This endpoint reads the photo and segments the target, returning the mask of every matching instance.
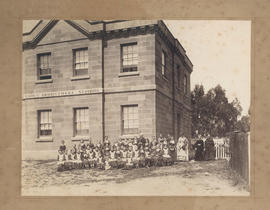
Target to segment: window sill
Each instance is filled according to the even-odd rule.
[[[47,136],[49,137],[40,137],[35,141],[38,142],[53,142],[53,137],[51,136]]]
[[[139,71],[136,71],[132,72],[122,72],[117,75],[120,77],[133,76],[138,76],[140,74]]]
[[[34,83],[39,84],[48,83],[52,83],[53,81],[53,79],[46,79],[42,80],[38,80]]]
[[[75,136],[70,138],[72,139],[70,140],[74,141],[87,140],[91,139],[90,138],[89,136]]]
[[[80,80],[90,79],[90,76],[88,75],[84,75],[86,76],[75,76],[71,77],[71,81]]]

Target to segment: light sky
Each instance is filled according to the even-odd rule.
[[[185,49],[188,56],[193,64],[193,71],[191,75],[191,89],[193,89],[196,84],[202,84],[205,88],[205,92],[219,84],[226,90],[226,94],[230,102],[236,97],[238,98],[243,109],[242,113],[243,115],[247,114],[250,104],[250,66],[251,32],[251,21],[211,20],[165,20],[165,23],[172,33],[180,42]]]
[[[180,42],[185,49],[188,56],[193,64],[193,71],[191,75],[191,89],[193,90],[195,84],[202,84],[205,88],[205,92],[219,84],[226,90],[226,94],[231,102],[236,96],[239,100],[243,109],[242,115],[247,114],[250,104],[250,60],[251,38],[251,21],[217,20],[164,20],[165,23],[172,33]],[[31,30],[38,21],[34,20],[24,21],[23,28],[23,32],[27,32]]]

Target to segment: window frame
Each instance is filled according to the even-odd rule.
[[[90,126],[89,113],[89,107],[76,107],[74,108],[73,109],[73,137],[84,136],[88,136],[90,132],[90,128],[89,124]],[[81,133],[79,134],[78,135],[77,124],[79,122],[75,122],[77,121],[77,110],[82,110],[85,109],[88,111],[88,116],[87,121],[83,121],[84,123],[87,122],[87,133],[82,135]],[[80,123],[82,123],[81,121]],[[80,130],[82,130],[81,128]]]
[[[121,68],[120,72],[123,73],[138,72],[138,59],[139,55],[138,50],[138,43],[136,42],[131,42],[129,43],[121,44],[120,47],[121,48],[120,51],[120,58]],[[124,57],[123,59],[124,54],[123,51],[124,47],[128,47],[129,46],[136,46],[137,50],[137,64],[125,65],[124,64]],[[133,56],[132,57],[133,59]],[[128,70],[125,70],[126,69]],[[135,70],[132,70],[133,69]]]
[[[121,105],[121,134],[124,135],[134,135],[139,134],[139,105],[137,104],[130,104],[126,105]],[[137,119],[132,119],[133,121],[137,120],[137,127],[135,128],[124,128],[125,123],[124,108],[130,108],[132,107],[136,107],[137,109]],[[128,114],[127,118],[128,116],[127,120],[129,121],[130,119]]]
[[[81,77],[88,76],[89,74],[89,52],[88,47],[82,47],[80,48],[72,49],[73,61],[72,63],[73,67],[73,77]],[[76,63],[76,52],[78,52],[79,51],[86,51],[87,53],[87,64],[87,68],[76,69],[76,64],[86,63],[86,62],[84,62]],[[86,73],[84,74],[77,74],[76,72],[81,70],[82,71],[86,71]]]
[[[52,79],[52,75],[51,60],[51,52],[43,52],[45,53],[41,53],[37,54],[37,80],[39,81],[50,80]],[[43,70],[50,70],[48,71],[51,73],[47,74],[42,75],[41,72],[41,57],[44,56],[49,56],[49,60],[47,61],[48,63],[48,67],[45,69]],[[50,77],[48,78],[45,77]],[[45,78],[42,78],[43,77]]]
[[[167,54],[165,50],[162,50],[161,55],[161,71],[162,77],[163,75],[166,79],[167,64]],[[163,55],[164,57],[164,65],[163,62]]]
[[[181,74],[180,65],[177,65],[176,70],[177,68],[177,86],[176,86],[179,90],[181,86]]]
[[[184,88],[184,95],[187,95],[188,91],[188,79],[186,74],[184,74],[184,79],[183,77],[184,82],[183,80]]]
[[[37,134],[39,134],[36,136],[40,139],[51,138],[53,133],[53,129],[52,114],[52,109],[40,109],[42,110],[37,110],[38,122],[38,130]],[[51,124],[51,126],[49,127],[51,127],[50,131],[51,131],[49,135],[41,135],[41,113],[44,112],[50,112],[51,114],[51,122],[43,123],[44,124]]]

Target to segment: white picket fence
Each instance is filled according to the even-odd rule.
[[[230,158],[229,144],[229,140],[227,139],[214,139],[216,154],[215,160],[216,158],[216,160],[221,159],[225,159],[229,160]]]

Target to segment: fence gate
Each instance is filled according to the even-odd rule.
[[[221,159],[225,159],[229,160],[230,158],[229,141],[229,139],[214,139],[216,155],[215,158],[216,160]]]

